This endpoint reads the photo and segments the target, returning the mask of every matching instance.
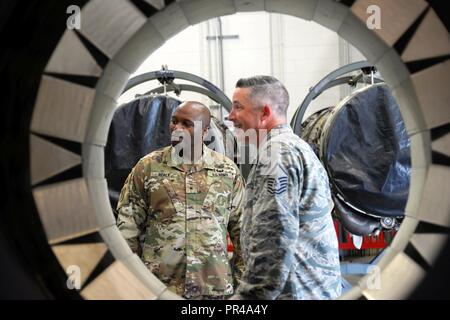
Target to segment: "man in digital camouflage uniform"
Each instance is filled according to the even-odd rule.
[[[225,156],[206,147],[203,143],[211,118],[209,110],[198,102],[188,101],[180,105],[173,114],[170,127],[172,134],[172,145],[153,152],[142,158],[131,171],[122,190],[118,205],[118,228],[134,252],[140,255],[146,266],[172,291],[188,299],[225,299],[233,294],[236,282],[243,270],[239,239],[241,219],[241,205],[244,189],[243,179],[237,166]],[[233,261],[229,261],[227,249],[227,231],[234,245]],[[142,246],[139,239],[141,235],[145,235]]]
[[[237,134],[254,130],[257,135],[256,141],[258,154],[248,178],[243,204],[244,208],[242,222],[241,240],[245,269],[236,295],[231,299],[333,299],[341,294],[341,280],[337,237],[331,215],[333,205],[326,171],[308,144],[297,136],[287,124],[287,110],[289,103],[289,96],[284,86],[276,79],[267,75],[238,80],[233,97],[233,105],[229,118],[234,124]]]

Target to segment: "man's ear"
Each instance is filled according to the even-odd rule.
[[[209,130],[209,126],[205,126],[202,130],[202,134],[203,140],[207,135]]]
[[[261,123],[263,124],[267,123],[267,121],[271,119],[273,114],[273,112],[270,106],[266,105],[264,105],[261,111],[262,112],[261,119]]]

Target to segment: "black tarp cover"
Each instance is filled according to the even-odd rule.
[[[160,96],[144,96],[131,101],[122,105],[115,111],[109,131],[107,143],[105,149],[105,174],[108,184],[109,194],[112,206],[116,207],[119,195],[127,176],[136,163],[144,156],[153,151],[171,144],[171,136],[169,127],[172,114],[175,108],[182,102],[169,96],[162,95]]]
[[[325,137],[324,162],[334,185],[346,201],[369,214],[380,216],[403,216],[408,196],[411,166],[410,153],[410,140],[407,133],[397,104],[388,87],[384,84],[370,86],[352,95],[337,108],[332,116],[332,122]]]

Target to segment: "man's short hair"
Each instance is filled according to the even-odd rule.
[[[286,116],[289,103],[289,95],[284,85],[279,80],[271,76],[258,75],[252,77],[239,79],[236,84],[236,88],[250,88],[250,98],[254,104],[256,104],[258,108],[262,107],[262,104],[270,104],[278,115]]]

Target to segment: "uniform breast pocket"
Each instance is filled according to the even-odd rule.
[[[180,193],[176,191],[176,184],[173,178],[167,175],[156,175],[159,173],[153,173],[153,175],[149,182],[148,190],[149,194],[151,211],[151,215],[157,222],[169,224],[177,217],[177,212],[182,210],[182,199],[180,199]]]
[[[231,198],[233,183],[233,179],[227,175],[212,175],[212,174],[208,177],[210,181],[210,186],[206,197],[204,203],[204,208],[208,208],[209,211],[214,214],[218,221],[226,224],[227,222],[231,206]]]

